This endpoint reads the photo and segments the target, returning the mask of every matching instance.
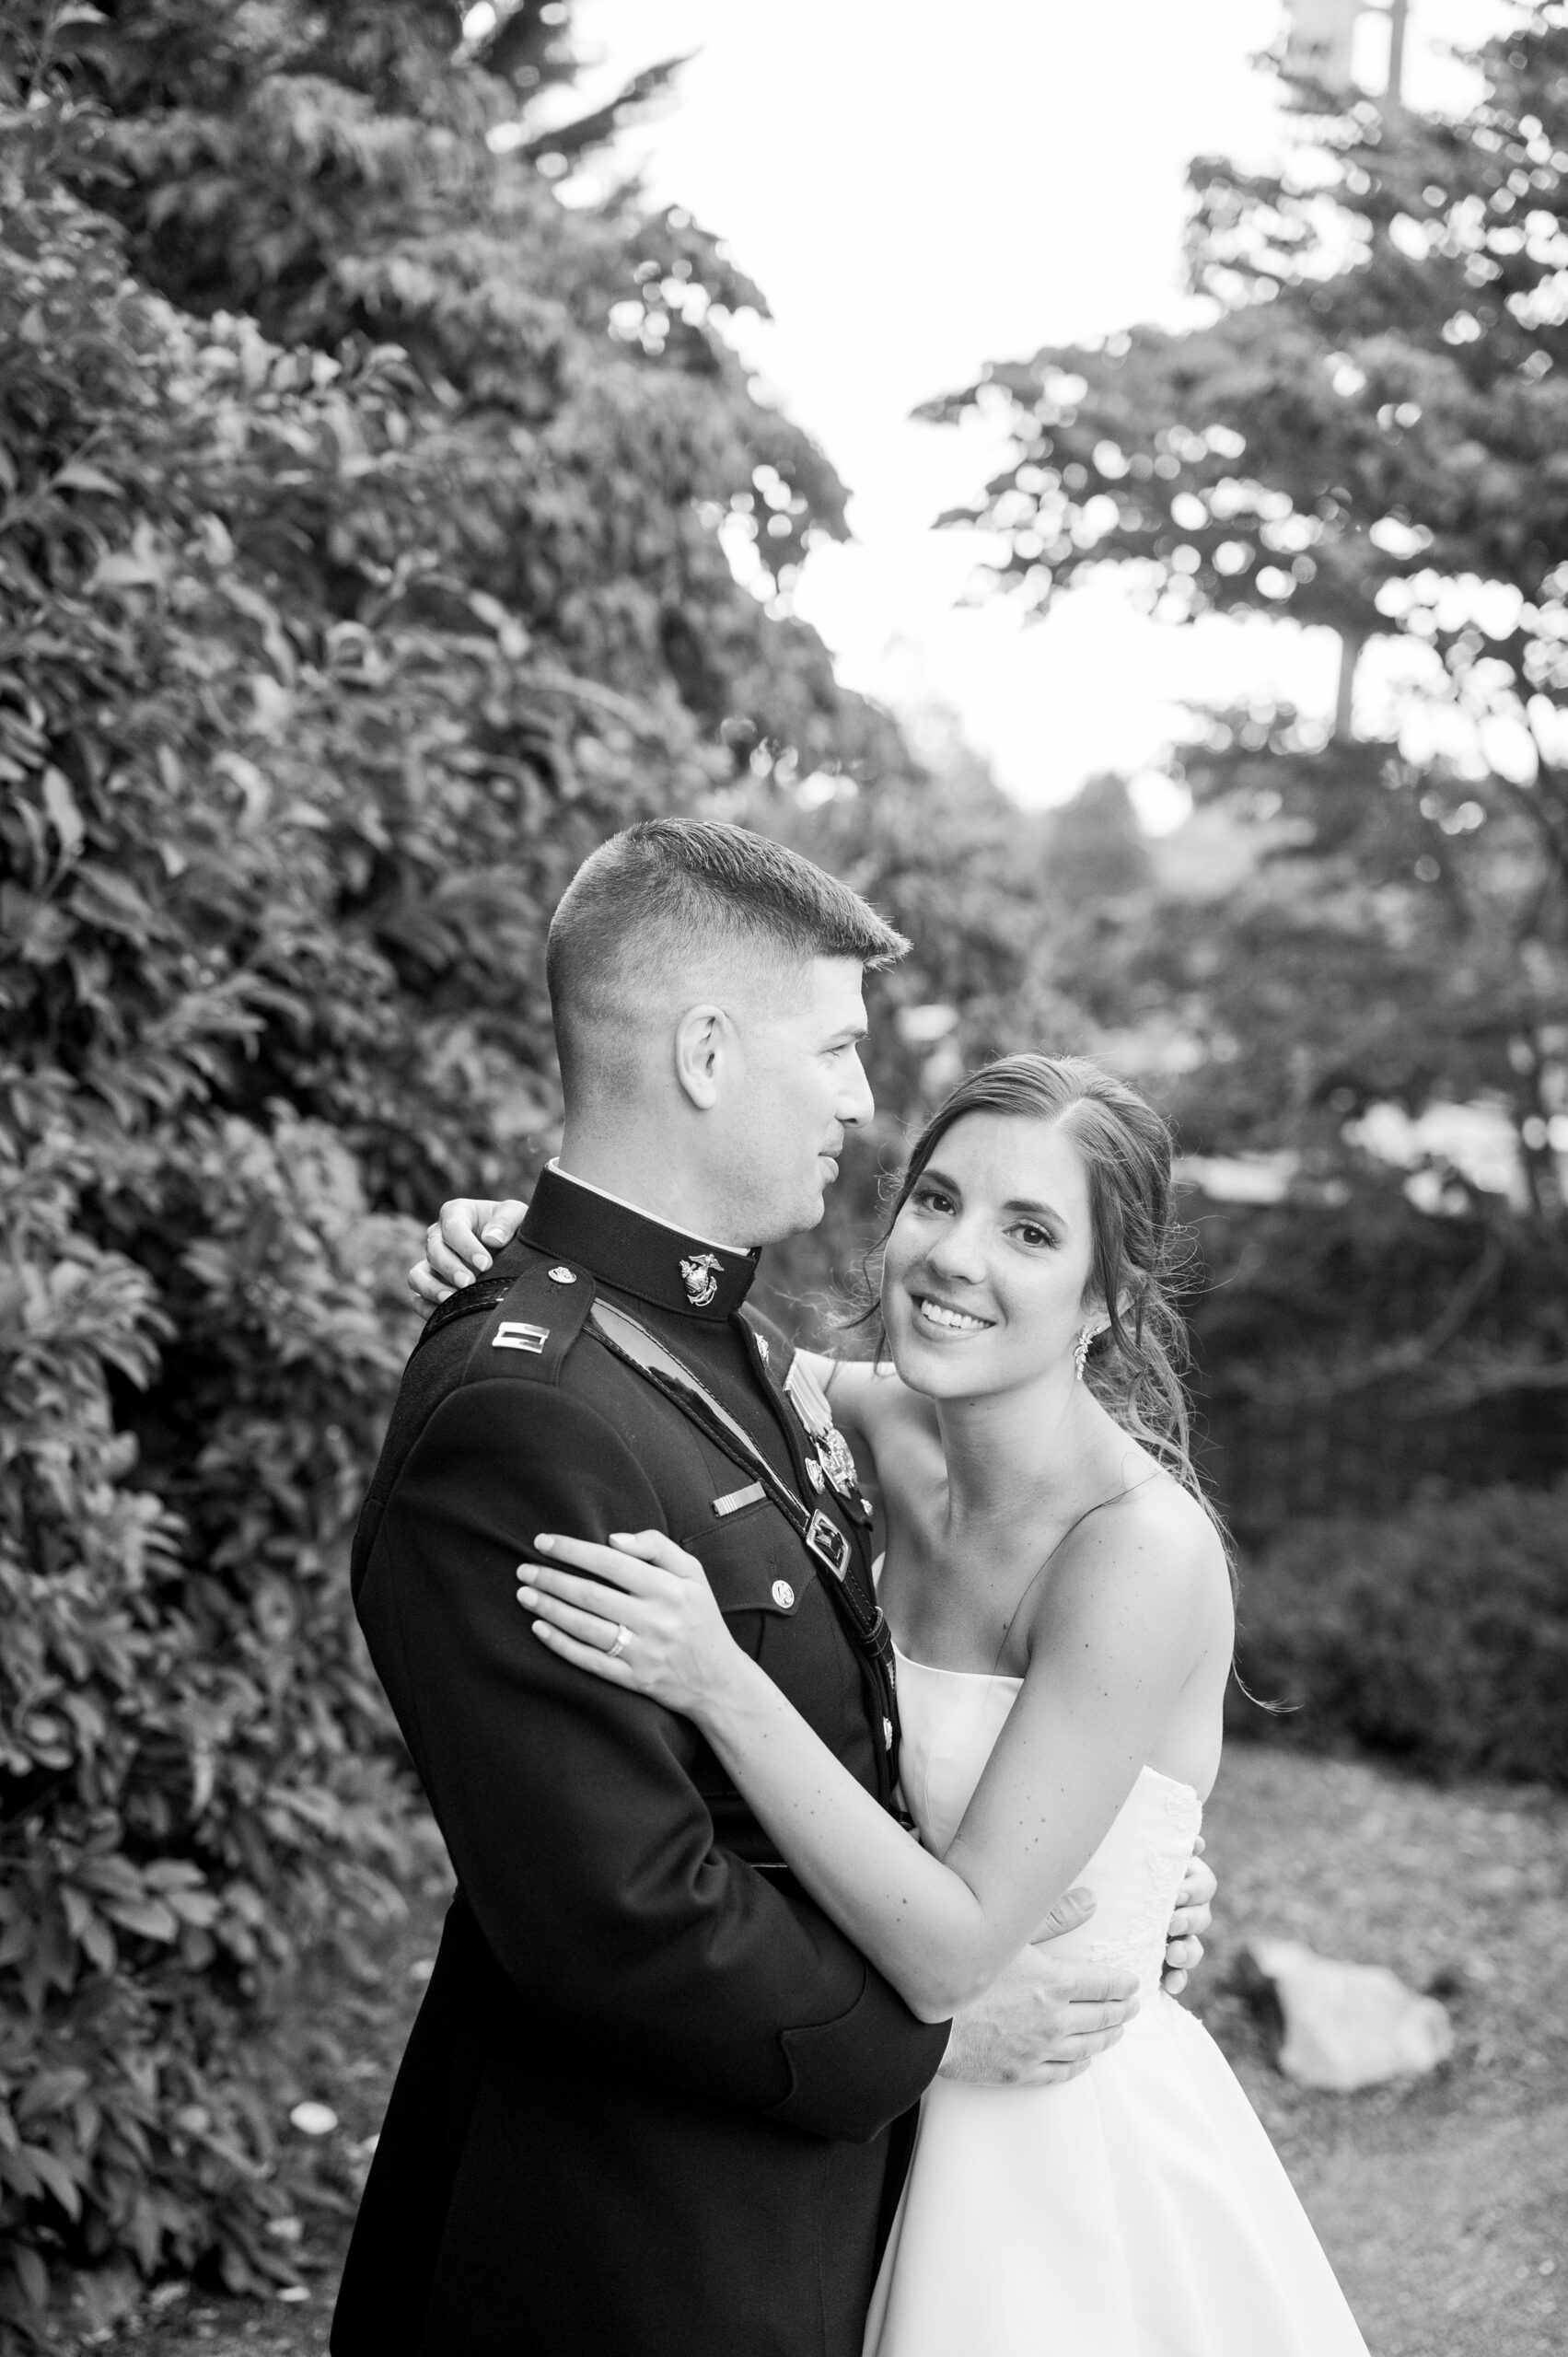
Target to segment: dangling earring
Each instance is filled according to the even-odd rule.
[[[1074,1355],[1077,1380],[1085,1381],[1086,1360],[1095,1331],[1091,1325],[1086,1324],[1079,1331],[1074,1348]]]

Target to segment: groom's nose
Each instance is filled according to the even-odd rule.
[[[846,1127],[859,1126],[871,1119],[875,1110],[874,1097],[857,1052],[846,1059],[844,1084],[835,1109],[836,1118]]]

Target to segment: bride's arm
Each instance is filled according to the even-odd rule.
[[[641,1534],[610,1549],[554,1536],[536,1542],[550,1562],[519,1566],[520,1597],[543,1642],[599,1676],[651,1695],[696,1722],[804,1886],[926,2021],[940,2022],[977,1997],[1026,1944],[1098,1846],[1204,1649],[1214,1570],[1201,1538],[1170,1534],[1133,1509],[1118,1530],[1084,1533],[1050,1585],[1035,1623],[1029,1673],[957,1834],[942,1860],[920,1849],[820,1742],[768,1677],[730,1641],[698,1563],[659,1533]],[[607,1628],[625,1624],[631,1642],[611,1662]],[[590,1580],[554,1568],[579,1564]]]

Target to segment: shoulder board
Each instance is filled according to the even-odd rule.
[[[565,1357],[582,1329],[597,1291],[591,1278],[528,1248],[526,1266],[476,1281],[439,1306],[427,1321],[415,1350],[445,1328],[464,1320],[472,1321],[472,1341],[463,1372],[468,1380],[503,1375],[554,1383]]]

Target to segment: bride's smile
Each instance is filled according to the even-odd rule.
[[[940,1301],[931,1295],[917,1294],[912,1294],[917,1318],[938,1333],[963,1335],[986,1331],[995,1321],[979,1317]]]

